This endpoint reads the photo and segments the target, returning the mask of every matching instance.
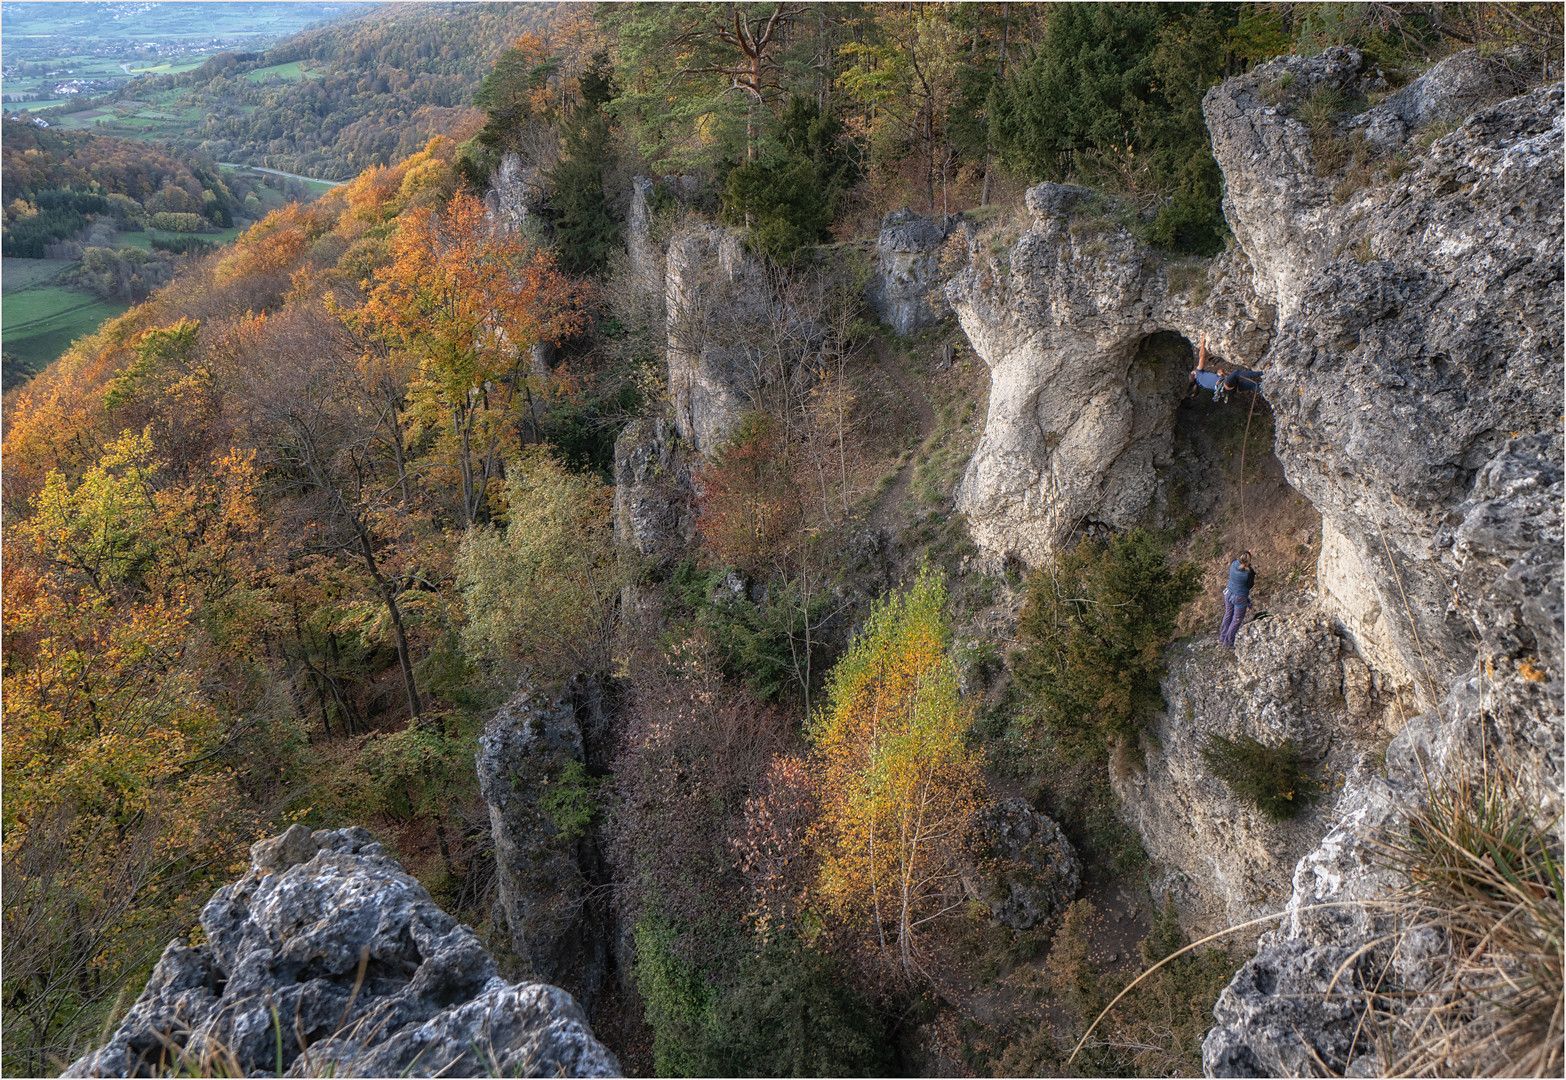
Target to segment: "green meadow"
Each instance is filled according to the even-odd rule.
[[[129,305],[106,302],[52,283],[61,271],[70,265],[68,261],[4,259],[0,272],[0,346],[19,360],[21,368],[29,373],[41,370],[67,350],[72,342],[95,332],[103,322],[128,310]],[[34,266],[18,264],[48,264]]]
[[[293,81],[303,78],[324,78],[324,71],[307,71],[303,69],[301,60],[288,63],[275,65],[269,67],[256,69],[248,73],[243,77],[253,82],[262,83],[270,76],[275,76],[280,79],[288,81]]]

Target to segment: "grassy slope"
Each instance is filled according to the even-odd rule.
[[[248,73],[244,77],[253,82],[259,83],[265,81],[268,76],[275,76],[284,80],[294,81],[303,78],[325,78],[325,70],[320,70],[307,72],[302,69],[300,60],[288,63],[280,64],[254,70]]]
[[[10,280],[12,264],[20,262],[52,262],[57,268],[70,264],[52,260],[5,260],[6,290],[0,300],[0,337],[4,350],[16,356],[28,370],[37,371],[45,367],[65,351],[71,342],[94,332],[102,322],[126,311],[130,305],[104,302],[88,295],[44,281],[12,290]]]

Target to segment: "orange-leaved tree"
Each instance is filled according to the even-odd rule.
[[[817,755],[817,780],[821,810],[812,838],[821,858],[819,891],[829,910],[848,924],[869,929],[884,954],[895,940],[898,961],[906,975],[922,971],[917,944],[922,931],[964,904],[958,878],[969,848],[973,817],[984,797],[978,757],[965,745],[973,710],[958,698],[956,673],[947,651],[951,633],[944,613],[946,590],[939,573],[925,568],[910,589],[890,595],[876,606],[866,627],[827,678],[827,704],[813,720],[810,736]]]
[[[463,193],[450,200],[442,214],[423,206],[404,213],[388,265],[376,271],[364,307],[346,315],[359,330],[375,332],[393,349],[408,353],[418,365],[410,387],[410,409],[420,430],[434,436],[436,464],[455,472],[460,492],[459,523],[472,525],[484,512],[491,482],[501,474],[506,446],[515,432],[511,426],[546,376],[531,366],[530,349],[537,341],[558,342],[577,332],[586,322],[587,289],[558,273],[551,253],[491,228],[482,202]]]
[[[254,496],[256,474],[247,454],[232,452],[183,485],[154,457],[151,434],[129,432],[110,444],[99,462],[75,481],[51,470],[29,519],[16,525],[7,548],[4,585],[4,723],[3,896],[7,1071],[37,1074],[85,1028],[101,1027],[113,998],[192,917],[213,878],[229,875],[261,823],[234,768],[253,723],[278,719],[262,654],[271,616],[264,551],[269,539]]]

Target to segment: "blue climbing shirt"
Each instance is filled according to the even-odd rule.
[[[1254,580],[1254,570],[1243,568],[1239,560],[1234,560],[1230,565],[1227,592],[1232,600],[1248,599]]]
[[[1215,390],[1220,376],[1216,371],[1197,370],[1194,374],[1195,379],[1197,383],[1202,389],[1209,390]]]

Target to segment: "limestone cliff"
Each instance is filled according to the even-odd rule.
[[[1214,260],[1167,261],[1140,243],[1103,211],[1084,189],[1046,183],[1026,193],[1033,226],[1000,258],[971,244],[969,266],[954,276],[945,290],[967,336],[992,373],[986,429],[961,482],[956,507],[967,515],[972,537],[992,563],[1013,555],[1034,566],[1047,560],[1078,530],[1095,524],[1123,530],[1140,521],[1154,494],[1156,468],[1168,459],[1178,401],[1191,363],[1173,364],[1140,352],[1148,339],[1170,331],[1194,342],[1206,330],[1215,352],[1238,362],[1257,362],[1271,339],[1272,310],[1255,299],[1248,262],[1236,251]]]
[[[1359,53],[1343,48],[1319,58],[1281,60],[1213,91],[1207,105],[1236,244],[1216,259],[1169,262],[1137,242],[1081,190],[1047,183],[1027,193],[1033,225],[1001,259],[972,248],[970,266],[947,284],[947,295],[992,378],[989,417],[958,494],[977,543],[993,561],[1012,553],[1036,565],[1084,525],[1128,526],[1142,517],[1173,422],[1172,390],[1184,373],[1137,371],[1137,349],[1154,333],[1171,330],[1194,342],[1205,331],[1215,353],[1230,362],[1265,367],[1267,399],[1278,415],[1276,451],[1293,484],[1325,517],[1320,584],[1327,603],[1361,650],[1433,704],[1443,680],[1471,662],[1473,638],[1461,617],[1449,520],[1481,467],[1515,434],[1552,429],[1559,415],[1560,87],[1545,88],[1480,113],[1424,151],[1399,177],[1351,191],[1318,175],[1309,132],[1265,91],[1282,82],[1298,98],[1320,86],[1351,91],[1363,77]],[[1439,117],[1425,83],[1466,101],[1482,100],[1497,76],[1464,53],[1353,123],[1390,131],[1386,116]]]
[[[1561,386],[1561,87],[1557,84],[1482,110],[1432,144],[1396,180],[1355,190],[1322,165],[1323,150],[1285,105],[1268,104],[1268,90],[1291,74],[1290,95],[1310,95],[1318,87],[1350,91],[1363,76],[1360,54],[1344,48],[1317,58],[1280,60],[1213,90],[1205,103],[1216,156],[1226,175],[1227,217],[1254,270],[1255,290],[1279,309],[1277,334],[1265,357],[1267,395],[1277,414],[1277,451],[1292,484],[1322,512],[1333,561],[1319,577],[1323,594],[1382,667],[1400,670],[1427,708],[1440,698],[1447,680],[1473,663],[1472,610],[1482,596],[1462,581],[1464,557],[1454,549],[1453,514],[1468,496],[1478,472],[1516,436],[1559,429]],[[1464,54],[1424,77],[1469,100],[1482,99],[1491,71]],[[1371,124],[1401,108],[1396,98],[1358,120]],[[1417,83],[1398,98],[1423,99]],[[1401,151],[1417,151],[1414,135]]]
[[[762,347],[769,312],[767,283],[760,263],[747,253],[740,235],[716,225],[698,224],[681,229],[670,241],[665,271],[667,312],[669,391],[678,433],[704,453],[714,449],[750,404],[753,397],[772,376],[770,361]]]
[[[610,911],[594,891],[607,880],[607,871],[591,822],[562,824],[560,804],[550,796],[572,782],[574,766],[577,786],[591,783],[591,774],[604,772],[609,721],[598,682],[577,678],[558,696],[522,689],[487,722],[475,760],[480,791],[488,806],[495,846],[497,896],[493,922],[507,929],[523,974],[540,981],[568,984],[591,1010],[614,970],[614,927]]]
[[[878,236],[874,259],[874,271],[865,298],[884,323],[890,326],[898,336],[906,336],[936,325],[951,312],[945,298],[940,253],[949,236],[959,227],[959,218],[931,219],[905,209],[887,215]]]
[[[1349,774],[1397,728],[1396,699],[1378,691],[1370,672],[1316,604],[1303,610],[1264,618],[1245,629],[1233,654],[1210,637],[1180,643],[1171,649],[1163,693],[1168,706],[1145,749],[1145,766],[1118,770],[1110,780],[1122,804],[1122,816],[1138,831],[1144,848],[1162,870],[1160,892],[1172,892],[1193,930],[1210,933],[1278,910],[1289,900],[1291,868],[1315,845],[1332,821],[1331,800],[1308,803],[1294,819],[1276,821],[1237,797],[1211,771],[1200,753],[1210,736],[1252,737],[1268,743],[1291,739],[1302,748],[1316,775],[1327,778]]]
[[[949,282],[947,296],[993,379],[986,431],[963,480],[958,502],[986,559],[1043,563],[1083,529],[1134,525],[1150,508],[1184,371],[1148,355],[1146,342],[1171,331],[1194,343],[1203,331],[1223,360],[1264,369],[1263,391],[1275,417],[1275,451],[1290,484],[1323,518],[1314,602],[1292,616],[1243,630],[1236,663],[1177,651],[1164,692],[1170,706],[1143,772],[1116,777],[1129,814],[1175,884],[1190,883],[1216,922],[1280,909],[1294,912],[1220,1000],[1205,1065],[1221,1076],[1374,1068],[1355,1036],[1363,1002],[1321,996],[1336,967],[1383,928],[1372,906],[1314,910],[1313,903],[1379,897],[1396,883],[1364,847],[1369,830],[1394,827],[1418,800],[1427,775],[1444,784],[1483,755],[1503,760],[1532,805],[1558,811],[1562,785],[1562,85],[1526,89],[1526,60],[1458,55],[1360,115],[1306,125],[1299,108],[1310,100],[1359,99],[1385,86],[1356,50],[1335,48],[1316,58],[1283,58],[1212,90],[1204,103],[1235,243],[1215,260],[1166,260],[1142,245],[1084,190],[1045,184],[1027,194],[1032,227],[1001,257],[972,245],[969,266]],[[1311,746],[1334,786],[1330,800],[1286,828],[1250,818],[1200,766],[1199,739],[1208,732],[1289,735]],[[1383,777],[1371,749],[1394,733]],[[1409,953],[1398,972],[1416,982],[1422,960]]]
[[[313,832],[297,824],[283,835],[253,845],[250,868],[239,880],[218,890],[201,914],[202,944],[171,941],[131,1010],[105,1045],[72,1064],[65,1076],[240,1075],[337,1076],[619,1076],[618,1061],[594,1037],[581,1010],[569,994],[551,985],[506,983],[470,928],[458,924],[361,829]]]

